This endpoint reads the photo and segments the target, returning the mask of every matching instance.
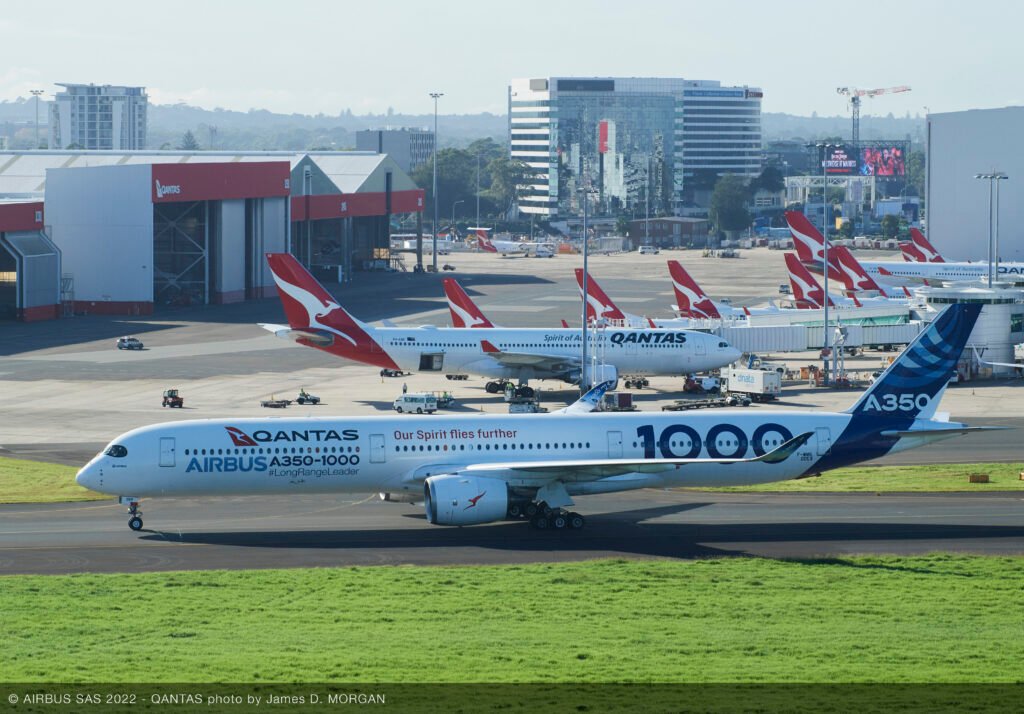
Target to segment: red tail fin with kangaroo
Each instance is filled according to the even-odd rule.
[[[713,302],[677,260],[669,260],[668,266],[676,297],[678,311],[685,317],[708,319],[721,319],[721,315]]]
[[[591,275],[587,274],[587,294],[585,300],[588,321],[598,319],[617,320],[626,321],[626,316],[600,287]],[[575,274],[580,291],[583,296],[583,282],[584,270],[577,268]]]
[[[447,299],[452,319],[452,326],[459,328],[493,328],[494,326],[486,317],[455,279],[444,277],[443,282],[445,294]]]
[[[294,256],[286,253],[267,253],[266,257],[278,290],[290,328],[297,333],[297,341],[347,359],[392,369],[399,369],[394,361],[372,337],[373,328],[357,320],[341,307],[323,287],[299,262]],[[311,339],[304,339],[300,333],[307,333]]]

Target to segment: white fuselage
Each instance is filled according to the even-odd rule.
[[[595,459],[742,458],[770,452],[795,434],[813,431],[815,436],[783,463],[691,464],[652,474],[635,473],[593,480],[567,480],[566,487],[573,494],[612,492],[654,486],[702,486],[752,484],[787,479],[806,473],[826,454],[850,421],[850,414],[717,410],[713,413],[632,413],[628,414],[439,416],[201,420],[153,425],[130,431],[114,441],[127,452],[121,457],[100,454],[82,469],[77,482],[95,491],[137,497],[201,495],[371,492],[375,491],[421,493],[424,478],[472,464]],[[538,487],[553,477],[509,472],[505,478],[512,487]]]
[[[484,330],[465,328],[395,328],[375,328],[372,334],[392,360],[404,370],[424,372],[467,373],[490,377],[533,379],[563,378],[567,374],[578,371],[581,356],[582,332],[576,329],[496,328]],[[590,332],[590,356],[616,367],[620,374],[653,375],[677,375],[714,369],[727,365],[740,358],[741,353],[717,336],[689,330],[642,329],[603,329]],[[485,351],[484,341],[501,351],[502,356]],[[530,363],[529,355],[538,356],[536,363]]]
[[[973,263],[961,262],[929,263],[874,261],[860,261],[867,273],[878,282],[899,286],[919,286],[927,281],[948,282],[979,281],[987,278],[989,271],[988,264],[984,262]],[[995,279],[1007,282],[1024,283],[1024,263],[1001,263]]]

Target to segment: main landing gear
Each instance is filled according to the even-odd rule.
[[[635,377],[633,378],[627,378],[624,383],[625,388],[630,389],[641,389],[649,386],[649,381],[643,377]]]
[[[128,523],[129,528],[134,531],[138,531],[142,529],[143,526],[142,513],[139,509],[139,501],[128,501],[128,512],[130,516]]]
[[[488,381],[485,385],[485,391],[491,394],[496,394],[505,393],[508,388],[513,383],[505,381]],[[514,389],[514,397],[521,398],[531,398],[535,396],[535,390],[527,385],[522,385]]]
[[[586,520],[582,515],[559,508],[555,509],[549,507],[546,503],[530,502],[512,502],[508,508],[508,518],[513,520],[520,519],[528,519],[532,527],[538,530],[563,530],[567,529],[578,530],[585,526]]]

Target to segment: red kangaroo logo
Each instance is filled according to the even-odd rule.
[[[476,506],[478,501],[486,494],[486,491],[473,498],[469,498],[470,505],[466,506],[464,510],[467,510]]]
[[[235,446],[242,447],[254,447],[258,445],[251,437],[236,427],[229,427],[225,427]]]

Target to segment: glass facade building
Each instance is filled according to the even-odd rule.
[[[510,157],[527,163],[533,171],[533,180],[518,200],[521,212],[544,216],[578,214],[585,190],[590,197],[590,207],[598,216],[648,212],[652,215],[678,215],[697,189],[727,172],[753,177],[761,171],[761,90],[747,87],[723,87],[717,82],[662,78],[575,78],[513,79],[508,90]]]
[[[79,148],[89,150],[140,150],[146,148],[146,138],[148,98],[143,87],[58,83],[65,91],[57,93],[50,107],[48,146],[52,149]]]

